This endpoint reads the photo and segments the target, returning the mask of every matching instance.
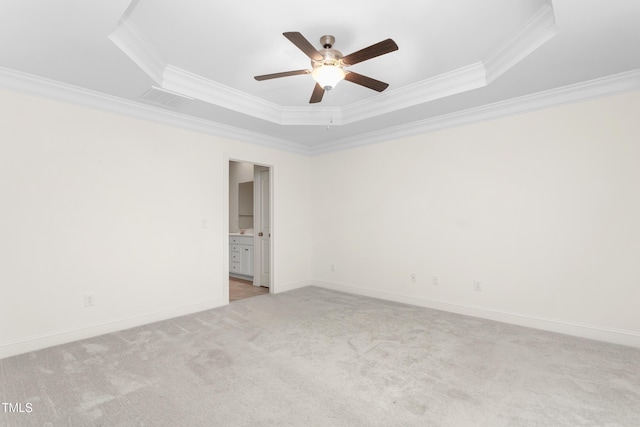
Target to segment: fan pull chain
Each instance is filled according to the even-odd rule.
[[[330,132],[330,128],[333,123],[333,114],[332,101],[331,103],[332,97],[328,94],[330,94],[331,90],[327,89],[325,98],[327,102],[327,105],[329,109],[329,122],[327,125],[326,130]]]

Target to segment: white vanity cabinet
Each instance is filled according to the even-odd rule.
[[[254,262],[254,239],[252,235],[230,235],[229,240],[229,252],[230,256],[229,267],[229,272],[230,276],[248,280],[253,280]]]

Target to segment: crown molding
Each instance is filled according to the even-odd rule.
[[[480,63],[476,63],[416,83],[383,93],[378,96],[343,107],[343,123],[346,124],[355,122],[435,100],[474,89],[486,86],[486,75],[484,65]]]
[[[158,84],[162,84],[164,71],[167,65],[151,44],[142,35],[135,25],[128,20],[129,10],[129,8],[120,21],[117,28],[107,37],[121,50],[139,67],[151,78]]]
[[[487,84],[493,81],[555,36],[557,33],[553,8],[549,5],[544,5],[537,13],[522,26],[510,37],[504,41],[491,52],[488,55],[484,62],[486,69]]]
[[[485,86],[512,67],[550,39],[556,34],[553,9],[550,4],[545,4],[513,34],[488,54],[485,60],[390,91],[385,92],[345,106],[328,109],[317,106],[297,107],[284,107],[222,84],[167,63],[158,55],[153,47],[129,20],[130,10],[122,17],[119,25],[109,37],[125,54],[163,88],[193,98],[276,124],[288,126],[323,125],[329,117],[334,125],[349,124]]]
[[[536,93],[491,104],[439,116],[360,135],[353,137],[340,139],[311,149],[311,156],[324,154],[404,138],[448,128],[460,126],[543,109],[633,91],[640,90],[640,69],[630,71]]]
[[[282,107],[263,99],[232,88],[188,71],[169,64],[165,68],[163,75],[162,88],[194,98],[215,105],[278,124],[282,124]]]
[[[303,155],[309,155],[309,148],[304,145],[264,134],[222,124],[168,110],[148,104],[124,99],[49,79],[32,75],[18,71],[0,67],[0,88],[90,108],[114,113],[195,131],[207,134]]]
[[[640,69],[630,71],[550,90],[444,115],[439,116],[335,141],[311,148],[301,144],[267,135],[238,128],[132,101],[48,79],[9,69],[0,67],[0,87],[10,90],[142,119],[248,143],[303,155],[319,155],[412,136],[452,127],[459,126],[521,113],[633,91],[640,90]]]
[[[212,104],[274,123],[281,125],[325,125],[329,118],[333,117],[333,124],[343,124],[341,108],[311,107],[283,107],[260,98],[232,88],[169,64],[164,70],[162,88]]]

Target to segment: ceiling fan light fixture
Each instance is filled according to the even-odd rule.
[[[311,74],[313,78],[320,86],[326,90],[330,90],[336,86],[339,82],[345,78],[345,73],[341,66],[333,65],[329,65],[325,64],[314,68]]]

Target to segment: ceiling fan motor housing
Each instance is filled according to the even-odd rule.
[[[331,35],[325,35],[320,38],[320,42],[323,47],[324,48],[318,51],[322,55],[323,59],[322,61],[318,61],[312,60],[311,65],[315,68],[323,65],[343,67],[342,61],[343,55],[340,51],[332,48],[332,47],[335,42],[335,37]]]

